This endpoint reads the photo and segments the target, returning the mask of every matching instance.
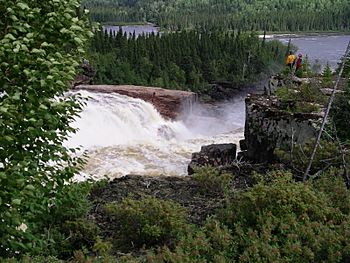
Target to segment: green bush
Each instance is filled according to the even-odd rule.
[[[100,230],[96,224],[90,220],[84,219],[78,219],[74,221],[66,221],[59,230],[63,232],[66,238],[61,242],[56,245],[60,245],[57,248],[59,254],[61,258],[68,258],[72,256],[73,252],[84,248],[88,250],[88,251],[92,251],[94,247],[96,240],[99,238]]]
[[[227,201],[226,207],[220,210],[214,218],[209,218],[203,226],[187,225],[186,229],[170,245],[163,242],[158,244],[163,246],[149,250],[146,256],[135,257],[131,256],[124,257],[122,262],[176,263],[209,262],[318,262],[349,262],[350,254],[350,192],[346,187],[340,174],[340,170],[334,169],[318,178],[310,180],[306,183],[299,183],[294,181],[290,172],[280,171],[274,171],[264,175],[256,175],[257,184],[253,187],[241,192],[234,193]],[[119,211],[113,210],[113,214],[119,215],[119,219],[128,221],[120,223],[126,228],[115,234],[121,235],[131,234],[135,238],[139,238],[134,232],[142,233],[141,228],[130,228],[129,225],[139,224],[140,220],[133,221],[134,218],[144,218],[144,210],[154,207],[146,205],[144,209],[140,209],[142,201],[138,201],[136,210],[134,206],[136,201],[131,199],[132,205],[120,205]],[[127,217],[121,212],[130,208],[132,213],[126,212]],[[156,203],[160,202],[152,198]]]
[[[298,95],[298,100],[301,101],[311,102],[316,103],[323,104],[327,102],[327,96],[324,95],[320,90],[318,86],[314,83],[307,83],[301,85],[299,91],[300,89],[300,93]]]
[[[169,249],[168,247],[164,247],[155,252],[151,253],[147,256],[147,262],[154,263],[176,263],[180,262],[185,263],[215,262],[219,263],[232,262],[232,259],[235,254],[233,240],[230,230],[226,226],[222,225],[219,221],[209,218],[204,226],[200,229],[194,228],[181,238],[174,249]]]
[[[292,173],[280,172],[268,182],[258,184],[244,192],[235,195],[218,217],[233,231],[234,241],[237,245],[238,258],[239,262],[348,262],[350,258],[350,248],[349,244],[350,236],[350,216],[347,209],[342,210],[338,203],[334,203],[335,194],[329,194],[330,190],[336,190],[340,185],[341,197],[348,202],[350,194],[343,184],[341,176],[330,179],[324,178],[322,182],[296,183],[292,178]],[[322,188],[326,184],[335,183],[333,189]]]
[[[89,182],[82,182],[78,183],[72,183],[66,186],[57,196],[57,200],[51,210],[51,212],[45,220],[40,228],[45,229],[47,237],[48,237],[46,249],[41,251],[41,254],[52,255],[56,255],[62,258],[68,258],[73,255],[74,250],[80,249],[84,247],[91,249],[92,246],[99,233],[98,227],[92,222],[86,219],[87,215],[91,208],[92,204],[88,199],[88,196],[92,188],[95,187],[95,183]]]
[[[285,146],[280,148],[276,148],[275,151],[276,156],[284,163],[293,168],[297,171],[305,171],[308,164],[315,144],[315,139],[309,141],[302,145],[300,144],[294,144],[292,153],[290,147]],[[336,167],[340,167],[343,165],[342,158],[338,144],[335,142],[325,140],[321,140],[315,156],[314,160],[312,164],[311,174],[332,166]],[[350,156],[347,152],[345,156],[348,164],[350,160]]]
[[[296,102],[294,111],[292,112],[297,113],[306,113],[319,112],[320,110],[320,106],[317,104],[305,102]]]
[[[311,83],[307,83],[302,85],[299,87],[292,86],[284,87],[277,89],[276,96],[279,98],[281,110],[282,109],[295,113],[303,113],[318,112],[320,109],[320,105],[324,105],[327,101],[327,97],[323,94],[315,84]]]
[[[311,181],[312,186],[315,188],[315,191],[320,191],[327,195],[331,202],[333,206],[338,209],[344,214],[350,215],[350,192],[347,188],[342,179],[343,173],[341,169],[332,168],[325,173],[321,177]]]
[[[124,199],[119,203],[111,203],[106,205],[106,211],[112,220],[111,224],[113,224],[115,245],[120,249],[126,251],[130,249],[145,247],[150,247],[167,243],[171,243],[186,231],[187,223],[187,215],[185,209],[174,202],[161,200],[150,196],[143,196],[140,200],[136,200],[129,197]]]
[[[348,87],[344,89],[344,93],[337,94],[335,98],[335,100],[332,106],[331,113],[332,120],[337,130],[337,134],[342,141],[350,140],[350,134],[349,123],[348,123],[350,119],[350,80],[348,83]]]
[[[226,173],[222,172],[219,170],[215,168],[211,167],[204,167],[202,168],[198,168],[193,175],[193,179],[198,182],[199,186],[200,184],[200,189],[201,193],[206,194],[222,194],[226,195],[229,191],[232,183],[232,179],[233,175]]]
[[[298,93],[294,86],[285,86],[287,87],[282,87],[277,89],[275,93],[276,95],[280,100],[281,101],[288,101],[293,100],[291,101],[297,100],[298,96]]]

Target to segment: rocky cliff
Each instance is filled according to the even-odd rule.
[[[311,138],[315,138],[318,130],[317,128],[319,125],[323,117],[323,113],[294,113],[283,110],[281,110],[280,103],[275,96],[257,95],[248,95],[245,101],[246,105],[245,139],[242,143],[244,151],[242,155],[248,159],[257,162],[266,162],[274,160],[274,152],[275,148],[286,145],[290,146],[292,143],[302,144]]]
[[[169,90],[160,88],[128,85],[80,85],[75,87],[75,89],[88,90],[88,91],[97,92],[116,93],[132,97],[141,99],[150,103],[154,105],[155,107],[163,117],[171,119],[176,119],[184,108],[190,108],[192,104],[197,98],[195,93],[186,91],[173,90]]]

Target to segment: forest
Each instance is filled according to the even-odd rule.
[[[83,5],[91,11],[90,15],[93,20],[107,24],[115,24],[127,22],[149,22],[154,23],[164,29],[174,31],[185,29],[207,30],[226,29],[234,29],[262,31],[342,31],[350,29],[350,8],[347,0],[295,0],[291,1],[277,0],[237,0],[233,1],[229,0],[175,0],[163,1],[159,0],[155,1],[149,0],[84,0]]]
[[[116,33],[99,31],[95,36],[90,47],[90,59],[97,72],[94,82],[98,84],[131,84],[197,91],[202,91],[208,88],[211,83],[222,81],[233,83],[242,83],[254,81],[262,73],[270,73],[279,69],[287,52],[286,47],[277,41],[269,41],[259,40],[255,34],[241,33],[222,33],[218,32],[206,33],[186,32],[157,35],[128,36],[120,30]]]

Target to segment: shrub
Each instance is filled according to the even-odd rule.
[[[300,86],[300,92],[298,95],[298,100],[301,101],[311,102],[316,103],[323,104],[327,102],[327,96],[324,95],[320,90],[318,86],[314,83],[305,83]]]
[[[200,189],[201,193],[206,194],[228,194],[230,188],[232,183],[232,177],[233,175],[226,173],[222,172],[219,170],[215,168],[209,167],[205,167],[203,168],[198,168],[193,175],[194,180],[197,181],[200,186]]]
[[[350,82],[349,80],[348,87],[344,89],[344,93],[341,93],[336,95],[334,103],[331,110],[331,114],[332,120],[337,130],[337,134],[342,141],[350,140],[350,131],[348,122],[350,119]]]
[[[179,205],[173,202],[160,200],[156,198],[148,196],[144,196],[139,200],[135,200],[129,197],[124,199],[119,203],[111,203],[106,205],[106,211],[112,221],[114,232],[115,245],[122,250],[145,247],[150,247],[167,243],[171,243],[186,231],[187,223],[187,215],[185,209]]]
[[[329,189],[323,189],[322,185],[336,182],[335,187],[340,184],[342,179],[338,177],[331,180],[324,178],[322,182],[318,183],[311,181],[307,183],[296,183],[292,178],[292,174],[285,172],[280,172],[268,182],[260,183],[244,192],[235,195],[224,210],[220,214],[219,218],[233,231],[234,240],[237,244],[238,259],[241,262],[347,262],[350,258],[350,247],[348,243],[350,236],[349,228],[350,216],[346,209],[342,211],[339,206],[339,202],[335,204],[334,199],[329,193]],[[342,197],[349,201],[350,192],[342,186]]]
[[[296,89],[291,86],[287,86],[289,87],[282,87],[277,89],[276,92],[276,96],[282,101],[296,100],[298,97],[298,93]]]
[[[320,104],[323,105],[327,102],[327,98],[319,89],[314,83],[309,83],[303,84],[299,88],[291,86],[279,88],[276,92],[276,96],[279,98],[280,104],[281,109],[282,109],[296,113],[297,112],[306,113],[315,112],[320,110]]]
[[[309,162],[313,149],[315,143],[314,139],[307,141],[304,145],[298,144],[294,144],[292,153],[290,147],[285,146],[280,148],[275,149],[275,153],[278,158],[284,163],[291,167],[297,171],[304,172]],[[315,173],[328,167],[334,166],[335,167],[340,167],[343,163],[342,158],[338,144],[334,142],[325,140],[321,140],[315,156],[314,160],[312,164],[312,168],[311,173]],[[349,154],[346,154],[346,158],[349,164],[350,158]]]
[[[306,113],[319,112],[320,110],[320,106],[317,104],[305,102],[296,102],[294,111],[292,112],[297,113]]]
[[[90,249],[98,235],[99,231],[97,226],[92,222],[86,219],[87,215],[90,210],[92,205],[88,198],[88,196],[92,188],[95,187],[95,183],[89,182],[82,182],[78,183],[72,183],[66,186],[57,196],[57,200],[51,209],[51,213],[42,222],[40,228],[45,230],[48,237],[46,249],[41,251],[41,254],[57,255],[61,258],[68,258],[73,255],[73,251],[80,249],[85,246]]]
[[[234,249],[233,238],[229,229],[216,220],[209,218],[206,223],[202,228],[198,229],[194,227],[184,236],[179,241],[173,250],[167,247],[164,247],[155,252],[151,253],[147,256],[147,262],[154,263],[176,263],[180,262],[184,263],[207,262],[216,262],[220,263],[231,262],[234,257],[235,253]]]
[[[61,259],[62,258],[68,258],[72,256],[73,252],[81,249],[87,249],[88,251],[92,251],[96,241],[98,239],[100,231],[98,227],[95,223],[90,221],[86,219],[78,219],[74,221],[66,221],[59,230],[63,232],[66,238],[64,240],[57,244],[57,251]]]
[[[315,191],[320,191],[327,195],[331,202],[333,206],[338,209],[343,213],[349,215],[350,213],[350,195],[349,190],[344,183],[345,182],[341,179],[343,175],[343,171],[340,169],[333,168],[325,172],[321,177],[311,181],[312,186],[315,188]]]

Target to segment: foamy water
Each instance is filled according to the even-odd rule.
[[[93,93],[81,91],[82,96],[90,97],[87,105],[82,113],[80,118],[72,125],[80,130],[66,143],[71,147],[81,146],[88,154],[88,161],[82,173],[77,179],[79,180],[86,176],[97,180],[106,177],[111,179],[129,174],[150,175],[187,175],[187,166],[190,161],[192,153],[200,150],[200,146],[216,143],[236,143],[243,138],[244,112],[241,112],[244,108],[242,99],[220,105],[215,108],[198,105],[193,105],[191,112],[185,111],[181,120],[175,121],[165,120],[150,103],[137,99],[117,94]]]

